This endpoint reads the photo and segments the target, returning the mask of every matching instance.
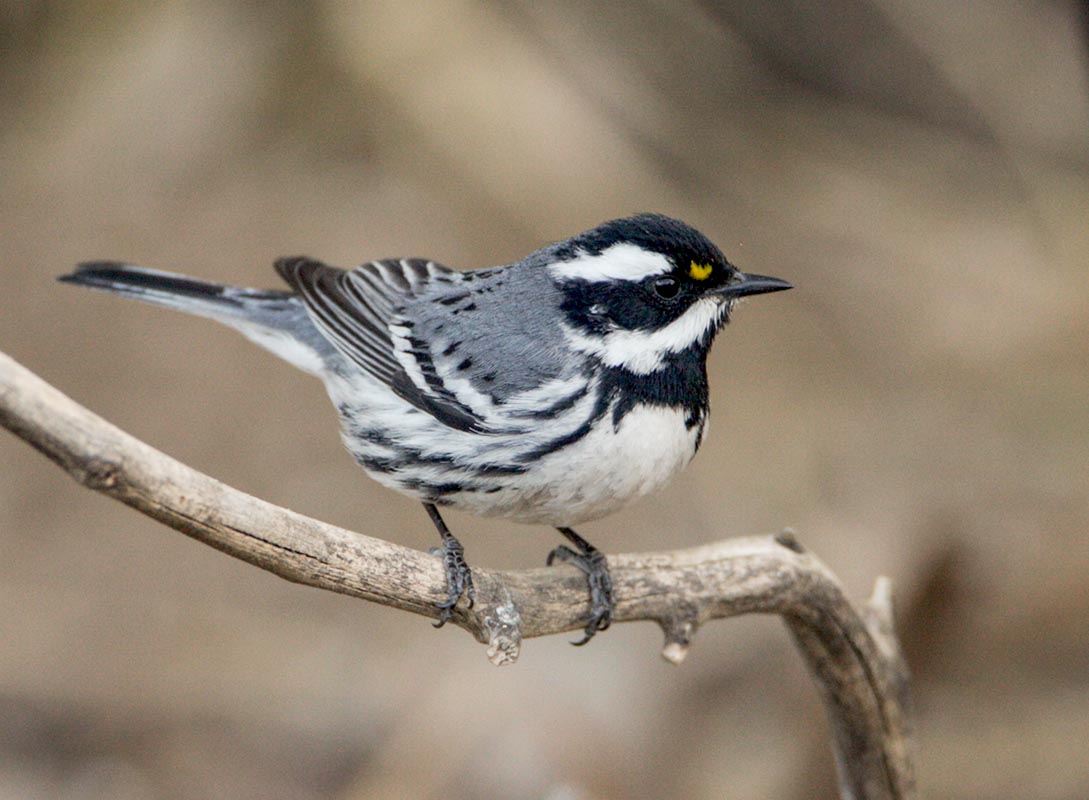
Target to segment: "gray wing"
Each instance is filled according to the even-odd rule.
[[[408,347],[400,346],[406,323],[398,316],[405,303],[421,293],[444,286],[448,288],[460,281],[461,274],[434,262],[420,259],[387,260],[371,262],[351,271],[342,270],[305,257],[290,257],[277,260],[276,271],[298,293],[314,322],[341,354],[369,374],[386,384],[403,399],[454,429],[480,431],[488,429],[484,420],[443,385],[436,373],[427,348],[420,346],[408,330]],[[408,353],[418,366],[423,380],[413,380],[397,355],[399,351]]]
[[[463,398],[474,395],[502,415],[504,403],[522,393],[539,389],[555,379],[565,378],[578,367],[570,358],[561,327],[561,296],[545,270],[523,265],[459,273],[460,280],[455,286],[430,287],[407,300],[400,316],[410,327],[412,349],[430,380]]]

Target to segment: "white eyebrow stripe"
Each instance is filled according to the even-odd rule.
[[[643,249],[637,245],[629,243],[618,243],[610,246],[597,255],[582,252],[573,259],[555,264],[548,268],[557,279],[581,280],[592,282],[600,282],[614,280],[639,281],[651,276],[664,274],[672,270],[673,265],[664,255]]]

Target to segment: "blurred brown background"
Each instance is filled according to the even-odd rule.
[[[273,286],[272,258],[301,251],[346,266],[377,257],[422,255],[462,268],[505,263],[608,218],[646,209],[675,214],[708,232],[742,268],[789,278],[797,290],[747,304],[711,354],[713,428],[695,464],[671,490],[583,531],[609,552],[675,547],[793,526],[860,597],[883,572],[895,580],[906,648],[916,675],[921,786],[927,798],[1089,798],[1089,70],[1086,8],[1076,2],[883,0],[578,3],[487,2],[23,2],[0,4],[0,348],[112,421],[214,477],[307,514],[423,549],[435,538],[422,509],[368,481],[343,452],[321,386],[228,331],[195,319],[54,284],[52,278],[83,258],[120,258],[246,285]],[[809,798],[835,795],[826,726],[816,692],[777,620],[757,617],[708,626],[679,669],[660,659],[658,629],[624,624],[577,651],[561,637],[528,642],[518,666],[498,671],[462,631],[433,631],[424,619],[292,585],[186,539],[76,485],[19,441],[0,436],[0,798],[724,798]],[[555,532],[452,516],[473,564],[537,566],[557,540]]]

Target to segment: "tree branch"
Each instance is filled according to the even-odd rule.
[[[616,604],[614,621],[653,620],[665,631],[664,657],[675,663],[681,662],[698,627],[708,620],[750,613],[781,614],[817,680],[831,720],[842,794],[846,798],[911,798],[915,791],[907,709],[908,677],[893,630],[890,583],[879,578],[872,598],[859,610],[852,605],[836,577],[786,531],[775,537],[740,538],[678,551],[608,556]],[[431,617],[447,592],[439,558],[326,524],[244,494],[174,460],[102,420],[0,352],[0,423],[53,460],[81,484],[110,496],[198,540],[294,582],[338,592]],[[557,567],[503,572],[474,568],[476,603],[472,610],[459,603],[452,621],[488,645],[488,657],[499,666],[516,660],[522,639],[579,629],[590,610],[584,576],[573,568]]]

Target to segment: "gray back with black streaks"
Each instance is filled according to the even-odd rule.
[[[430,344],[431,355],[439,373],[445,377],[467,378],[474,389],[500,402],[517,393],[535,388],[548,380],[562,376],[568,363],[565,339],[559,326],[561,294],[543,265],[525,263],[515,266],[462,273],[461,280],[445,285],[433,283],[420,296],[406,301],[402,316],[412,321],[414,334]]]

